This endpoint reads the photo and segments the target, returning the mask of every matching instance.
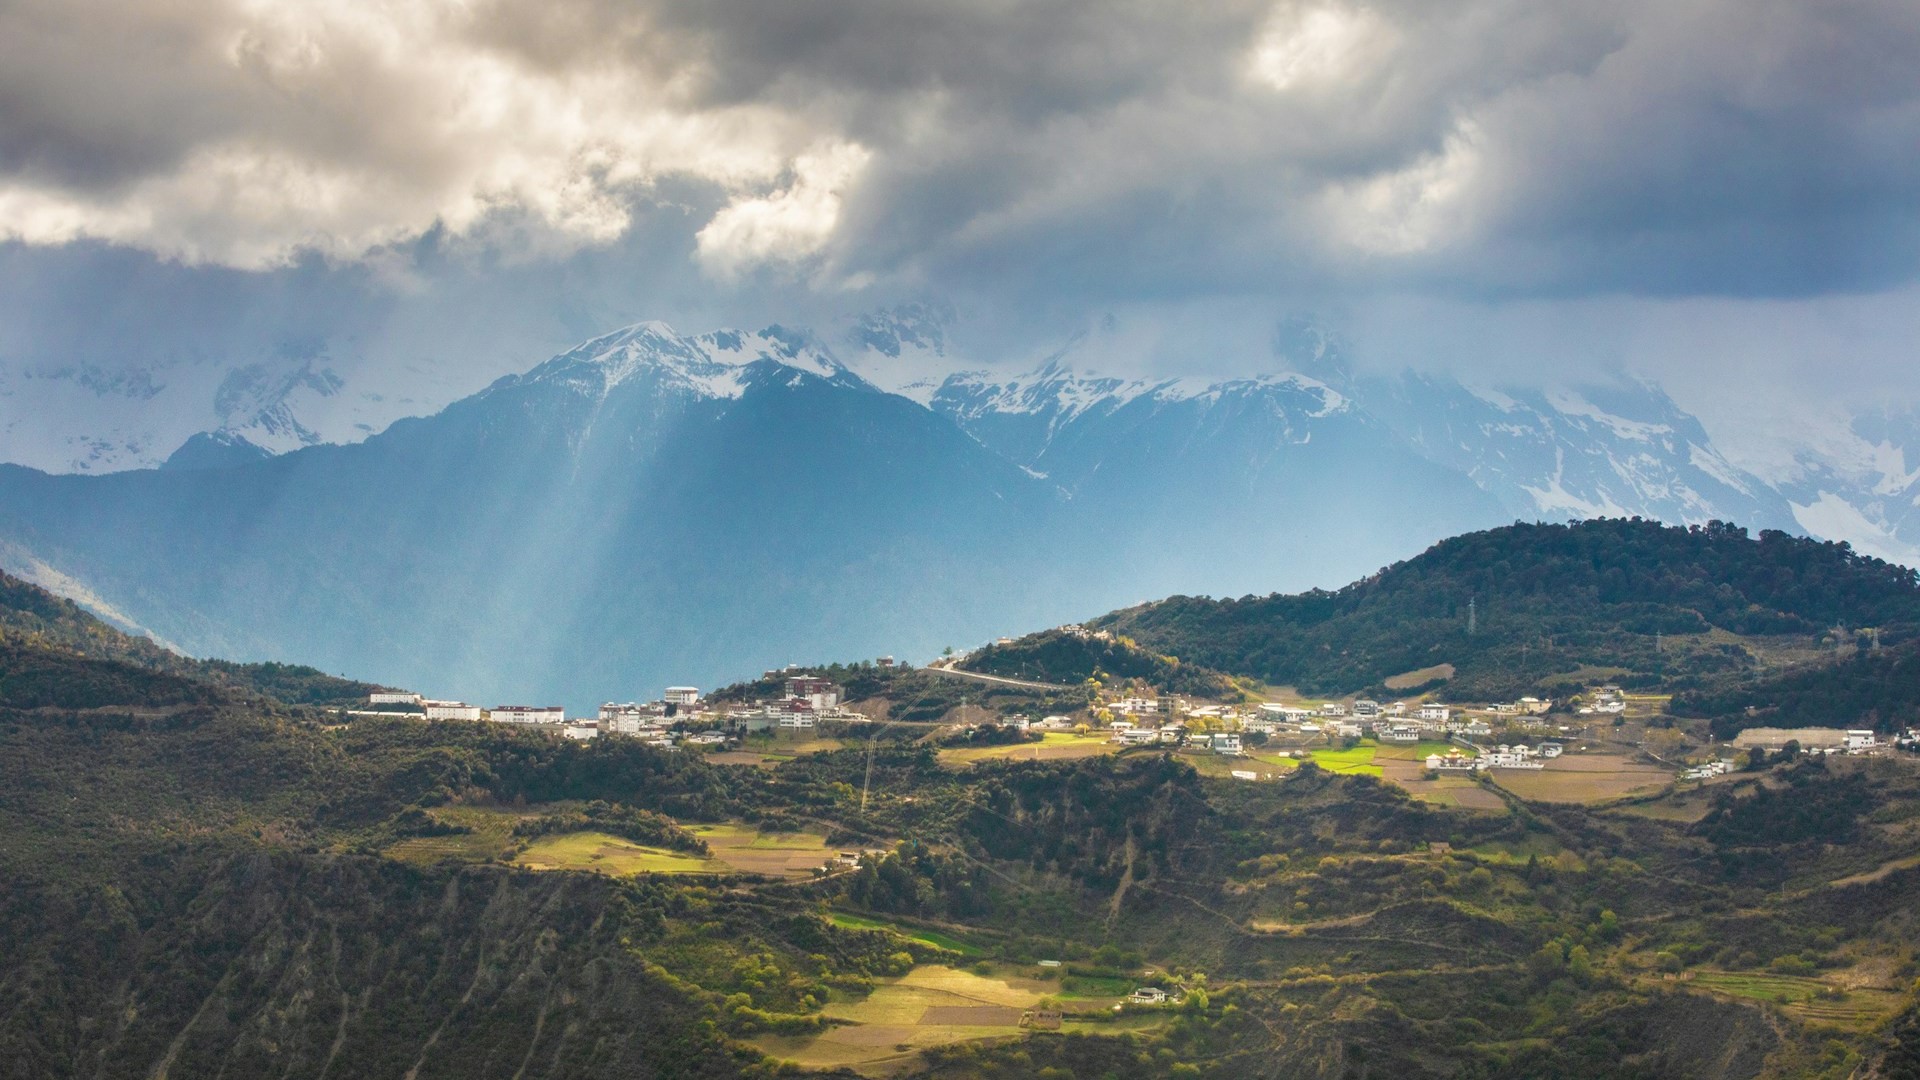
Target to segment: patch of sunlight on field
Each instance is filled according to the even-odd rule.
[[[1021,1014],[1055,989],[1051,984],[1020,978],[985,975],[940,965],[925,965],[895,979],[881,981],[869,995],[860,1001],[829,1003],[823,1014],[847,1023],[816,1035],[796,1037],[768,1036],[752,1040],[752,1045],[769,1055],[810,1069],[848,1068],[869,1076],[888,1076],[914,1066],[920,1049],[952,1043],[1019,1036]]]
[[[1067,732],[1046,732],[1039,743],[1031,742],[999,746],[946,748],[939,752],[939,760],[951,765],[968,764],[989,760],[1064,760],[1117,752],[1121,748],[1102,734],[1081,735]]]
[[[734,824],[691,825],[688,829],[707,843],[713,859],[742,872],[794,878],[811,876],[816,869],[823,867],[835,853],[828,850],[825,835],[814,832],[764,833],[749,826]]]
[[[732,868],[722,861],[693,854],[640,845],[609,834],[589,831],[540,838],[528,846],[515,860],[516,865],[535,870],[585,870],[621,877],[645,873],[674,874],[708,874],[729,872]]]

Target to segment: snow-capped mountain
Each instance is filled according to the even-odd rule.
[[[234,364],[203,357],[110,358],[61,364],[18,364],[0,357],[0,460],[53,472],[95,474],[159,466],[193,440],[184,462],[200,461],[209,439],[222,446],[250,446],[272,455],[311,445],[356,442],[404,417],[430,412],[484,384],[487,376],[454,363],[385,366],[371,379],[356,371],[363,358],[331,356],[313,349],[289,347],[275,354]]]
[[[1729,457],[1783,498],[1800,530],[1818,536],[1845,540],[1864,553],[1920,567],[1920,410],[1882,407],[1851,415],[1835,408],[1793,417],[1759,416],[1722,434],[1720,443]]]

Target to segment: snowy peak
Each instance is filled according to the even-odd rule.
[[[690,338],[679,335],[663,322],[651,321],[632,325],[590,340],[537,366],[524,375],[503,381],[510,385],[565,385],[586,396],[602,400],[623,385],[643,379],[662,389],[705,399],[735,399],[757,380],[776,370],[851,384],[866,385],[808,335],[773,326],[757,332],[722,330]]]
[[[1359,405],[1433,461],[1465,473],[1518,514],[1577,517],[1642,515],[1688,525],[1721,518],[1764,528],[1790,528],[1791,516],[1783,501],[1755,477],[1738,468],[1717,450],[1701,424],[1652,383],[1634,380],[1552,387],[1468,386],[1441,375],[1407,372],[1395,377],[1354,377],[1343,387]]]

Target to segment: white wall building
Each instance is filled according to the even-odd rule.
[[[456,701],[432,700],[428,699],[422,703],[425,710],[426,718],[430,720],[462,720],[477,721],[482,718],[482,711],[479,707]]]
[[[564,724],[566,720],[564,708],[560,706],[548,706],[542,707],[519,705],[500,705],[489,710],[489,718],[496,722],[523,724]]]
[[[678,706],[691,706],[697,704],[700,699],[700,692],[698,688],[689,686],[674,686],[666,688],[663,699],[666,703]]]
[[[372,704],[419,704],[423,701],[421,695],[412,692],[398,691],[384,691],[371,693],[368,700]]]

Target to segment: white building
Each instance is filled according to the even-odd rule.
[[[583,719],[577,719],[565,723],[563,730],[565,737],[578,740],[588,740],[598,737],[601,732],[600,725],[597,720]]]
[[[1366,699],[1361,699],[1354,702],[1352,709],[1352,713],[1356,718],[1369,719],[1376,717],[1380,714],[1380,707],[1377,702]]]
[[[369,703],[374,704],[420,704],[423,700],[420,694],[403,691],[380,691],[369,694]]]
[[[675,686],[666,688],[663,699],[668,704],[679,706],[691,706],[697,704],[700,699],[700,692],[697,687],[685,686]]]
[[[1377,737],[1381,742],[1404,743],[1417,743],[1420,738],[1420,730],[1415,724],[1402,721],[1396,721],[1375,727]]]
[[[1451,719],[1452,711],[1449,706],[1442,704],[1435,704],[1429,703],[1420,705],[1418,712],[1418,718],[1422,720],[1445,722]]]
[[[1322,704],[1319,710],[1319,715],[1327,717],[1338,717],[1347,715],[1347,707],[1341,702],[1328,702]]]
[[[1556,758],[1563,753],[1563,745],[1549,742],[1540,744],[1538,751],[1540,756],[1547,759]]]
[[[482,718],[482,710],[478,707],[455,701],[433,700],[429,699],[422,702],[428,720],[466,720],[477,721]]]
[[[523,724],[564,724],[566,720],[564,708],[560,706],[548,706],[542,707],[519,705],[501,705],[488,710],[490,719],[496,722]]]
[[[1850,729],[1845,732],[1844,748],[1849,751],[1854,751],[1870,749],[1876,745],[1876,735],[1872,730],[1856,729]]]
[[[787,679],[786,690],[788,699],[804,701],[816,712],[823,712],[834,708],[840,703],[839,687],[828,679],[811,676],[795,676]]]

